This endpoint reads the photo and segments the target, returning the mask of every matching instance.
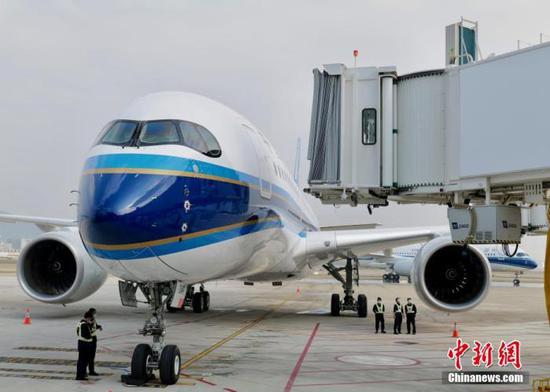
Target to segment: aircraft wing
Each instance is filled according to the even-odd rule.
[[[57,230],[61,228],[72,227],[76,227],[78,223],[76,220],[53,218],[30,216],[17,215],[7,214],[0,214],[0,222],[11,223],[30,223],[34,224],[41,230],[46,232],[51,231]]]
[[[449,231],[447,225],[442,227],[428,228],[384,229],[374,229],[351,231],[330,231],[308,232],[306,239],[306,256],[309,262],[314,263],[330,261],[336,259],[352,256],[360,257],[369,255],[372,253],[403,246],[425,242],[442,235],[448,235]]]

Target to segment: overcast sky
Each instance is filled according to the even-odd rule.
[[[292,170],[296,138],[301,137],[305,151],[308,136],[312,90],[312,68],[325,63],[340,62],[352,64],[352,50],[359,49],[358,65],[396,65],[400,74],[444,66],[444,27],[463,16],[480,22],[480,46],[483,54],[506,52],[515,49],[518,40],[536,43],[540,32],[550,33],[550,2],[546,1],[301,1],[136,1],[42,1],[0,0],[0,209],[14,213],[66,217],[74,217],[69,190],[77,188],[80,170],[90,145],[104,124],[111,120],[135,97],[159,90],[181,90],[199,93],[220,101],[249,118],[267,135],[283,160]],[[323,207],[314,199],[310,199],[323,224],[377,222],[392,226],[444,224],[446,211],[444,207],[414,206],[378,209],[371,218],[365,209]],[[302,155],[304,173],[308,165]]]

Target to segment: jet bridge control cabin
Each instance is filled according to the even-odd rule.
[[[473,60],[460,65],[449,64],[446,68],[399,75],[395,67],[347,67],[342,64],[330,64],[314,71],[314,90],[308,156],[311,164],[306,191],[326,204],[338,204],[382,206],[393,200],[401,203],[433,203],[450,205],[449,221],[454,241],[476,243],[519,243],[521,233],[541,220],[538,213],[521,213],[520,209],[548,204],[550,184],[550,44],[546,43],[478,61]],[[501,232],[502,221],[513,231]]]

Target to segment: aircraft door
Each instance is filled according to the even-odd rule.
[[[257,157],[259,178],[260,195],[264,198],[271,199],[272,193],[272,178],[271,167],[272,163],[269,147],[263,136],[258,133],[255,129],[243,124],[254,146],[255,152]]]

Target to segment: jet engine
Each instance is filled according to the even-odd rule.
[[[69,231],[55,231],[42,234],[25,246],[20,255],[17,267],[17,278],[22,289],[32,298],[41,302],[50,303],[66,304],[78,301],[91,295],[101,287],[106,279],[107,273],[90,258],[83,245],[81,238],[76,230]]]
[[[488,292],[491,280],[491,267],[486,257],[478,250],[470,246],[455,244],[448,238],[440,237],[430,241],[424,245],[415,257],[412,278],[418,295],[422,300],[433,308],[448,312],[456,312],[469,310],[480,304]]]

